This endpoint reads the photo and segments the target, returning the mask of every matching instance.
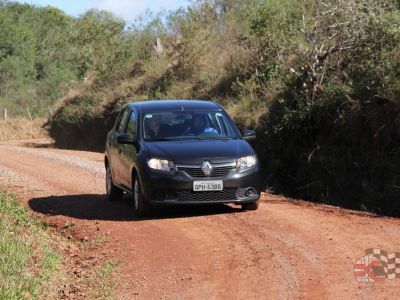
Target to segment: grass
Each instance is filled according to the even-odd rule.
[[[21,206],[17,197],[14,195],[4,191],[0,191],[0,299],[15,299],[40,298],[44,295],[51,298],[56,296],[57,284],[56,282],[59,277],[61,259],[60,254],[55,251],[51,246],[50,236],[45,232],[43,223],[36,219],[28,215],[26,209]]]
[[[97,281],[96,289],[92,289],[90,296],[94,299],[115,299],[115,294],[117,287],[120,282],[120,278],[116,275],[116,271],[120,265],[120,261],[107,260],[96,270],[95,274]]]
[[[84,293],[74,295],[92,299],[114,299],[119,280],[117,272],[120,263],[112,260],[100,260],[99,264],[93,265],[87,257],[93,247],[96,247],[106,241],[106,236],[100,236],[92,242],[83,242],[79,244],[79,256],[64,254],[63,249],[69,248],[70,244],[76,242],[67,240],[55,232],[49,230],[47,225],[39,219],[29,215],[28,210],[22,206],[17,196],[4,190],[0,190],[0,300],[29,299],[57,299],[67,291],[71,292],[77,288]],[[74,273],[85,270],[85,276],[77,278]],[[64,230],[76,225],[72,222],[66,222]]]
[[[21,117],[17,118],[10,118],[6,120],[0,120],[0,141],[16,140],[31,139],[44,138],[48,137],[47,133],[42,127],[45,121],[44,119],[35,119],[31,120],[24,118]]]

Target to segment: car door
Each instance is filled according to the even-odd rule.
[[[125,133],[126,128],[130,112],[130,108],[126,108],[121,112],[118,123],[113,133],[110,138],[110,144],[111,142],[110,149],[111,149],[110,154],[110,163],[112,171],[113,180],[114,184],[118,185],[122,185],[121,174],[122,165],[121,162],[122,145],[118,143],[118,136]]]
[[[131,188],[131,171],[135,161],[136,161],[137,149],[135,145],[128,144],[124,145],[121,145],[121,152],[120,156],[121,168],[121,184],[125,187],[129,189]],[[125,133],[131,135],[135,138],[137,137],[137,112],[134,110],[132,110],[126,128]]]

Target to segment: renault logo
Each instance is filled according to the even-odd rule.
[[[206,161],[205,160],[202,164],[201,168],[205,176],[211,176],[213,169],[214,169],[210,162]]]

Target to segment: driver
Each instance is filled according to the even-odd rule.
[[[216,133],[217,135],[218,131],[214,128],[210,127],[207,126],[206,117],[204,114],[194,114],[192,120],[192,126],[188,129],[186,130],[185,134],[192,135],[199,135],[205,133]]]

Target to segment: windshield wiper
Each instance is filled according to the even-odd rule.
[[[231,140],[234,138],[226,137],[197,137],[197,139],[202,140]]]
[[[172,141],[175,139],[167,138],[152,138],[148,139],[144,139],[147,141]]]
[[[231,140],[234,138],[226,137],[209,137],[193,136],[189,136],[187,137],[181,137],[163,138],[156,138],[144,139],[147,141],[174,141],[191,140]]]

